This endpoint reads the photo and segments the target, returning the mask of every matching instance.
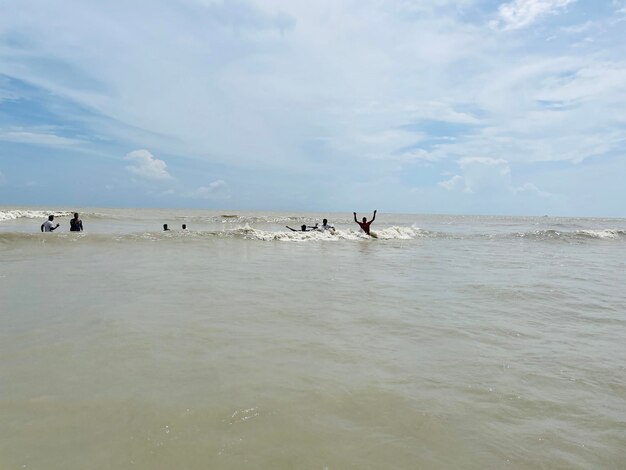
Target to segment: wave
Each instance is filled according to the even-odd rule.
[[[266,231],[253,228],[247,227],[235,229],[228,232],[242,238],[268,241],[272,240],[285,241],[293,241],[295,242],[317,240],[333,241],[342,240],[368,240],[373,238],[360,231],[351,230],[319,231],[300,232]],[[375,239],[390,240],[409,240],[421,237],[428,237],[432,232],[425,231],[418,228],[408,227],[397,227],[395,226],[371,232]]]
[[[572,232],[562,232],[554,230],[545,230],[496,234],[469,234],[428,231],[417,227],[393,226],[372,231],[372,238],[362,232],[350,229],[331,232],[313,231],[306,232],[274,231],[259,229],[247,226],[237,228],[208,231],[186,231],[174,230],[166,232],[104,233],[83,232],[79,233],[64,232],[51,234],[15,232],[0,232],[0,244],[5,246],[20,242],[33,243],[117,242],[166,241],[202,240],[216,238],[220,238],[265,241],[296,242],[310,242],[315,241],[324,242],[380,240],[455,239],[524,239],[535,241],[581,242],[599,240],[626,240],[626,230],[607,229],[595,230],[580,230]]]
[[[295,223],[311,225],[321,222],[321,218],[313,216],[296,216],[274,215],[260,215],[256,216],[248,215],[223,214],[221,215],[206,216],[200,215],[176,215],[174,219],[191,223],[194,222],[217,223],[233,225],[268,224],[276,224],[281,225],[291,223]],[[331,221],[335,224],[348,224],[353,221],[350,219],[339,219],[335,218]]]
[[[368,240],[374,239],[362,232],[350,229],[346,230],[326,231],[293,232],[281,231],[268,231],[247,226],[232,229],[213,231],[180,231],[131,233],[123,234],[95,233],[84,232],[78,233],[64,232],[51,234],[14,232],[0,232],[0,244],[9,244],[22,241],[29,242],[54,243],[75,242],[100,242],[111,241],[115,242],[130,241],[150,241],[185,240],[215,238],[226,238],[250,240],[298,242],[315,241]],[[383,240],[409,240],[421,237],[425,238],[433,235],[433,233],[416,228],[408,227],[391,227],[371,232],[376,239]]]
[[[10,210],[4,210],[0,211],[0,222],[21,219],[47,219],[49,215],[53,215],[57,218],[73,217],[74,211],[35,210],[30,210],[12,209]],[[94,212],[84,213],[86,212],[80,212],[81,218],[89,217],[90,218],[108,218],[105,214]]]
[[[8,210],[4,211],[0,211],[0,221],[13,220],[23,218],[34,219],[46,219],[49,215],[53,215],[56,217],[62,217],[71,216],[72,213],[68,211],[53,211],[31,210]]]
[[[588,238],[603,239],[618,239],[626,236],[626,230],[619,230],[606,229],[602,230],[580,230],[575,232],[578,237]]]
[[[611,240],[626,238],[626,230],[610,229],[600,229],[598,230],[580,230],[572,231],[542,230],[527,232],[519,232],[511,235],[518,238],[526,238],[540,240],[553,240],[570,241],[590,239]],[[508,237],[512,234],[507,234],[503,237]]]

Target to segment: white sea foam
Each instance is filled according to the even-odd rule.
[[[253,239],[267,241],[287,241],[294,242],[317,241],[360,240],[378,239],[389,240],[395,239],[408,240],[428,236],[429,232],[413,227],[397,227],[395,226],[379,230],[372,231],[373,238],[360,231],[356,231],[351,229],[346,230],[324,231],[293,232],[279,231],[267,231],[253,228],[247,225],[245,227],[223,232],[226,236],[230,235],[247,239]]]
[[[568,231],[546,230],[542,230],[500,235],[500,237],[508,238],[510,236],[540,240],[550,240],[573,241],[583,239],[594,239],[615,240],[620,239],[626,236],[626,230],[607,229],[593,230],[589,229],[587,230],[580,230],[572,232]]]
[[[71,212],[67,211],[53,211],[31,210],[6,210],[4,211],[0,211],[0,221],[14,220],[22,218],[35,219],[39,219],[46,218],[50,215],[54,215],[57,217],[71,216]]]
[[[577,235],[585,237],[603,239],[618,239],[626,235],[626,231],[607,229],[602,230],[580,230],[576,232]]]

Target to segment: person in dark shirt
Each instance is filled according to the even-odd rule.
[[[78,213],[74,213],[74,217],[70,221],[70,231],[73,232],[78,232],[83,231],[83,227],[82,220],[79,219],[79,215]]]

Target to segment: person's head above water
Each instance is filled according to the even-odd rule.
[[[169,230],[168,225],[169,224],[163,224],[163,230],[165,231]]]
[[[184,231],[187,227],[186,224],[182,224],[182,228]]]
[[[74,219],[78,219],[79,215],[78,213],[74,213]]]
[[[48,220],[53,221],[54,219],[54,215],[49,215]]]
[[[301,226],[301,231],[306,231],[307,226],[304,224],[302,225]]]
[[[325,217],[323,220],[323,225],[327,225],[328,221]]]
[[[362,218],[363,223],[366,223],[367,222],[367,218],[365,217]]]

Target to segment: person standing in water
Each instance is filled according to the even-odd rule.
[[[57,226],[53,225],[54,215],[49,215],[48,220],[44,222],[41,226],[41,232],[52,232],[61,226],[57,223],[56,225]]]
[[[354,216],[354,220],[367,235],[371,235],[370,232],[370,226],[372,222],[374,222],[376,216],[377,210],[374,210],[373,216],[371,220],[368,222],[366,218],[367,217],[363,217],[361,222],[358,221],[356,212],[353,212]]]
[[[83,231],[83,229],[82,220],[79,219],[79,215],[78,213],[74,213],[74,218],[70,220],[70,231],[73,232],[78,232]]]

